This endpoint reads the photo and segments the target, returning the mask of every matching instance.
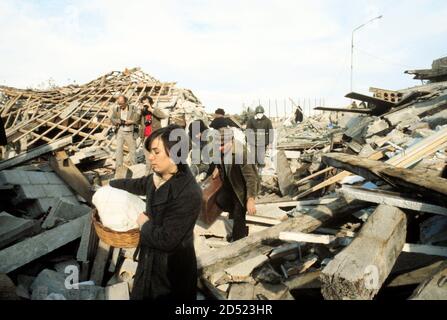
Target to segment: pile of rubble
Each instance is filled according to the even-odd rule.
[[[201,298],[222,299],[408,299],[446,299],[447,241],[447,82],[433,82],[419,87],[396,91],[372,88],[373,96],[351,93],[346,96],[361,103],[342,108],[319,108],[322,113],[295,124],[288,119],[277,129],[277,147],[272,149],[262,176],[262,193],[258,198],[256,215],[247,215],[249,237],[229,243],[233,222],[225,212],[211,225],[198,221],[194,230],[200,280]],[[0,294],[2,298],[43,299],[128,299],[136,269],[132,249],[113,248],[98,239],[92,226],[91,215],[93,186],[105,185],[114,175],[114,138],[109,132],[108,113],[116,95],[124,92],[133,104],[144,94],[148,94],[169,113],[168,123],[188,124],[192,119],[208,119],[200,102],[190,91],[176,88],[174,83],[162,83],[135,69],[111,73],[83,86],[71,86],[44,91],[21,90],[0,87],[0,113],[5,120],[9,144],[0,163]],[[127,169],[126,177],[139,177],[145,174],[144,159],[140,157],[138,164]]]
[[[155,104],[169,115],[162,125],[174,123],[184,126],[195,118],[207,120],[208,116],[197,97],[189,90],[177,88],[174,83],[163,83],[135,68],[121,72],[112,72],[81,86],[70,86],[50,89],[46,91],[24,90],[0,86],[0,113],[5,126],[8,144],[0,157],[0,297],[6,298],[43,299],[127,299],[136,265],[129,253],[124,254],[124,250],[111,248],[98,239],[91,225],[92,196],[94,188],[106,184],[115,174],[115,135],[111,133],[110,113],[118,94],[124,94],[131,104],[137,104],[143,95],[152,96]],[[137,154],[141,163],[128,168],[123,174],[132,177],[142,176],[146,172],[141,142]],[[70,276],[70,284],[79,290],[68,290],[65,281]]]
[[[298,124],[285,123],[278,128],[278,142],[275,154],[276,176],[263,176],[263,194],[257,202],[258,215],[247,217],[251,233],[247,238],[224,245],[216,241],[216,236],[224,238],[229,226],[220,227],[219,232],[213,230],[221,221],[211,228],[211,236],[199,229],[206,251],[200,257],[203,287],[217,299],[439,299],[447,299],[447,160],[447,82],[434,82],[418,87],[397,91],[372,88],[373,96],[351,93],[346,97],[360,101],[345,108],[317,108],[323,112]]]

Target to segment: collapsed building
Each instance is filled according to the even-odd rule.
[[[257,200],[257,214],[247,218],[250,233],[248,237],[231,243],[226,241],[233,224],[225,212],[211,225],[198,221],[194,230],[202,298],[259,300],[299,299],[447,299],[446,273],[447,269],[447,80],[435,75],[427,84],[402,90],[371,89],[373,96],[352,92],[346,97],[362,102],[362,107],[317,108],[322,112],[297,124],[287,120],[277,128],[277,142],[262,176],[262,191]],[[10,144],[5,152],[6,159],[0,162],[1,203],[0,272],[9,290],[9,297],[27,299],[128,299],[136,267],[132,249],[113,248],[96,236],[91,219],[92,185],[105,185],[113,176],[113,137],[109,135],[108,112],[116,94],[126,92],[134,102],[145,93],[169,111],[168,122],[186,125],[191,119],[207,119],[206,112],[191,91],[176,88],[174,83],[164,84],[138,70],[127,70],[122,73],[115,72],[80,87],[71,86],[43,92],[2,88],[0,110]],[[67,265],[79,270],[81,285],[75,295],[63,286]],[[128,169],[127,177],[137,177],[144,173],[144,163]]]

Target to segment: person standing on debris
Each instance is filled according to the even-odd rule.
[[[255,116],[249,119],[247,123],[246,130],[248,142],[251,147],[251,151],[255,153],[256,157],[256,164],[260,167],[265,167],[265,153],[268,148],[272,145],[273,139],[273,128],[271,120],[265,116],[265,112],[263,106],[258,106],[255,110]]]
[[[295,123],[298,124],[302,122],[304,117],[303,114],[302,110],[300,106],[297,106],[295,113]]]
[[[123,166],[123,160],[124,156],[123,154],[124,142],[127,146],[129,151],[131,165],[136,164],[136,145],[134,137],[133,138],[134,127],[138,122],[138,112],[133,106],[128,104],[128,100],[126,96],[120,95],[117,99],[118,106],[113,110],[111,117],[111,121],[117,128],[117,135],[116,158],[116,168]]]
[[[131,298],[135,300],[149,299],[154,300],[196,300],[197,281],[197,265],[193,237],[193,232],[195,224],[201,209],[202,193],[201,188],[196,182],[186,162],[188,150],[188,139],[185,132],[181,127],[173,125],[154,131],[145,142],[144,147],[150,154],[150,160],[154,173],[138,179],[130,179],[112,180],[109,184],[113,187],[125,190],[133,194],[146,196],[146,212],[140,214],[137,221],[140,227],[140,241],[134,259],[138,254],[138,263]],[[173,151],[180,143],[181,147],[177,151]]]
[[[0,158],[1,160],[4,156],[4,154],[6,151],[4,147],[5,146],[7,145],[7,139],[5,130],[3,120],[0,116]]]
[[[217,205],[224,211],[229,212],[231,220],[233,218],[232,242],[246,237],[249,233],[246,224],[246,213],[253,215],[256,213],[255,200],[259,190],[259,178],[255,164],[248,164],[248,151],[244,145],[236,146],[237,140],[234,139],[234,132],[229,128],[223,128],[219,130],[221,144],[220,148],[221,154],[221,161],[216,166],[212,174],[212,178],[216,179],[219,175],[224,183],[217,195],[216,200]],[[237,153],[242,151],[242,155]]]
[[[227,118],[225,117],[225,113],[224,109],[220,108],[216,109],[214,117],[214,118],[210,124],[210,127],[216,130],[227,127],[228,126],[232,126],[232,122]]]
[[[209,129],[201,119],[199,119],[191,122],[188,127],[188,133],[190,142],[191,160],[191,169],[196,168],[195,173],[196,174],[207,173],[210,168],[210,154],[206,154],[208,150],[205,148],[209,142]]]
[[[140,99],[141,105],[140,109],[141,117],[140,131],[139,134],[142,142],[149,138],[153,131],[155,131],[161,128],[161,120],[167,118],[166,113],[162,109],[153,106],[153,99],[149,96],[144,96]],[[151,166],[147,152],[145,152],[145,156],[147,172],[148,174],[151,170]]]

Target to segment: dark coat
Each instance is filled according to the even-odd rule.
[[[247,124],[246,129],[250,129],[254,131],[256,139],[254,141],[248,140],[252,145],[254,144],[250,142],[255,142],[255,144],[260,146],[263,145],[267,145],[272,144],[274,136],[270,134],[270,130],[273,129],[271,120],[264,115],[261,119],[257,119],[253,117],[248,120]]]
[[[146,195],[146,213],[151,219],[141,227],[138,264],[131,298],[135,300],[147,299],[162,300],[166,299],[183,300],[196,300],[197,272],[197,265],[193,239],[193,231],[196,220],[201,210],[202,191],[192,175],[189,167],[185,166],[185,170],[180,171],[156,191],[152,174],[139,179],[128,179],[114,180],[110,182],[111,187],[119,188],[137,195]]]
[[[0,146],[4,146],[7,145],[7,139],[6,135],[3,121],[1,117],[0,118]]]
[[[226,164],[222,163],[217,165],[219,172],[224,183],[226,182],[225,175],[227,175],[230,189],[234,191],[242,206],[242,207],[246,208],[246,202],[249,197],[256,198],[260,188],[260,181],[257,169],[255,164],[249,164],[247,150],[245,146],[239,146],[243,151],[242,163],[236,165],[236,149],[235,144],[233,144],[232,157],[232,164]]]

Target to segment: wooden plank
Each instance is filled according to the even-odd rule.
[[[410,300],[447,300],[447,261],[445,261],[439,268],[429,275],[426,281],[425,281],[418,287],[410,298]]]
[[[339,112],[348,113],[353,113],[366,114],[368,115],[373,113],[373,109],[367,108],[354,108],[350,109],[346,108],[326,107],[316,107],[318,108],[314,108],[314,110],[321,111]]]
[[[321,284],[320,279],[321,271],[317,270],[319,271],[312,271],[302,274],[290,277],[284,281],[284,284],[290,289],[288,290],[305,289],[316,289],[321,288]]]
[[[77,239],[81,236],[83,228],[88,216],[84,216],[77,219],[35,236],[27,239],[0,251],[0,273],[8,273],[55,250],[64,245]]]
[[[443,206],[447,206],[447,179],[442,178],[429,175],[423,170],[419,169],[407,169],[395,167],[386,163],[366,159],[351,155],[335,153],[330,153],[322,156],[322,161],[327,164],[350,171],[363,177],[368,180],[380,180],[384,181],[392,186],[405,188],[417,192]]]
[[[119,248],[112,248],[113,252],[112,254],[112,258],[108,269],[109,272],[113,273],[117,270],[116,269],[120,255],[121,249]]]
[[[400,193],[386,191],[380,190],[371,190],[343,185],[340,192],[347,196],[360,200],[380,204],[384,204],[397,207],[399,208],[430,213],[447,216],[447,208],[431,204],[416,200],[406,197],[402,197]]]
[[[335,183],[340,181],[345,178],[353,174],[350,173],[352,172],[346,171],[342,171],[334,176],[311,188],[310,189],[303,192],[292,198],[295,200],[302,198],[311,194],[316,191],[320,190]],[[369,159],[378,160],[382,158],[384,155],[384,150],[380,150],[380,151],[374,153],[367,158]],[[329,167],[332,169],[335,167]]]
[[[411,253],[416,253],[428,255],[439,256],[447,257],[447,247],[436,246],[430,245],[426,245],[416,244],[406,243],[401,251]]]
[[[301,179],[294,184],[298,185],[301,185],[306,182],[316,177],[321,175],[334,169],[333,167],[328,167],[312,174]]]
[[[281,222],[280,220],[263,217],[252,215],[246,215],[246,221],[249,223],[255,223],[269,225],[271,226],[280,224]]]
[[[279,239],[285,241],[292,241],[310,243],[329,244],[337,238],[335,236],[311,234],[299,232],[281,232],[279,235]]]
[[[266,252],[271,252],[271,247],[265,243],[266,240],[278,238],[280,232],[287,231],[312,232],[321,226],[326,222],[347,216],[354,211],[367,207],[364,202],[355,201],[351,199],[341,198],[327,205],[316,206],[314,209],[307,213],[300,214],[266,230],[255,233],[237,241],[231,243],[225,247],[206,254],[198,256],[198,269],[210,274],[217,272],[237,263]]]
[[[431,274],[435,270],[439,268],[443,262],[439,261],[428,266],[411,271],[400,275],[394,278],[386,287],[395,287],[411,285],[423,283],[422,282],[427,279],[427,274]]]
[[[369,218],[362,228],[359,234],[348,247],[335,256],[323,270],[320,279],[322,283],[322,293],[325,299],[373,299],[390,273],[404,245],[406,236],[406,228],[407,220],[405,215],[400,209],[384,205],[380,205]]]
[[[104,278],[105,269],[109,258],[110,249],[110,245],[106,244],[101,239],[99,242],[97,253],[94,261],[90,278],[91,281],[94,281],[95,285],[100,286],[101,286]]]
[[[33,159],[40,156],[45,154],[62,148],[72,143],[72,137],[67,137],[50,144],[41,146],[31,150],[27,152],[16,156],[10,159],[5,160],[0,162],[0,170],[7,169]]]
[[[244,261],[228,268],[224,270],[231,278],[232,281],[237,282],[242,282],[248,280],[253,270],[261,265],[267,261],[268,261],[268,257],[262,254],[252,258]]]
[[[284,151],[280,149],[276,154],[276,164],[278,179],[278,183],[280,191],[283,196],[288,195],[293,192],[295,188],[294,183],[292,178],[293,176],[290,166]]]
[[[92,201],[93,191],[89,182],[87,179],[72,162],[71,160],[65,151],[58,151],[55,155],[50,158],[49,163],[52,168],[64,182],[65,182],[74,190],[85,199],[88,203],[92,205]]]

